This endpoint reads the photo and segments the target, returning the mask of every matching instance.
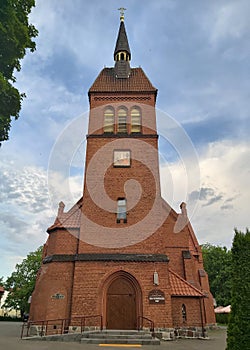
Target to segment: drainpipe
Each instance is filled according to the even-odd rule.
[[[202,298],[202,301],[200,297],[199,299],[200,309],[201,322],[202,330],[202,337],[205,338],[205,334],[204,323],[203,316],[202,303],[203,300],[203,307],[204,305],[204,295]]]
[[[71,322],[72,311],[73,297],[73,293],[74,281],[75,271],[76,259],[79,253],[79,249],[80,235],[80,227],[79,229],[79,233],[77,239],[76,253],[74,258],[73,265],[72,281],[71,286],[71,297],[69,309],[69,325]]]

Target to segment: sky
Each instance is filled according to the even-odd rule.
[[[178,213],[181,201],[186,201],[189,217],[200,244],[208,243],[222,246],[231,247],[235,227],[243,231],[249,226],[250,130],[250,23],[249,18],[250,4],[249,0],[212,0],[208,1],[188,0],[122,0],[91,0],[36,0],[36,5],[30,16],[30,21],[40,31],[36,41],[37,48],[34,53],[27,52],[21,63],[22,69],[16,75],[16,87],[27,96],[23,102],[20,118],[12,123],[9,141],[3,143],[0,149],[0,230],[1,234],[0,257],[0,276],[8,277],[28,253],[35,250],[47,240],[46,230],[54,222],[59,201],[64,201],[66,211],[82,196],[85,138],[87,132],[88,104],[88,90],[103,67],[113,67],[113,53],[119,27],[119,7],[125,7],[125,24],[132,56],[131,67],[142,67],[154,86],[158,89],[157,110],[162,195]]]

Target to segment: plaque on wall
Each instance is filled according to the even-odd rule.
[[[130,150],[115,150],[114,153],[114,161],[113,163],[114,167],[130,167],[131,163],[130,162],[131,155],[130,157]]]
[[[51,296],[52,299],[58,299],[56,300],[60,299],[64,299],[64,295],[60,294],[61,293],[57,293]]]
[[[164,304],[165,302],[165,296],[164,292],[163,292],[160,290],[155,289],[155,290],[150,291],[148,297],[150,305],[151,304]]]

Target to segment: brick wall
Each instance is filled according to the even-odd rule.
[[[32,295],[32,301],[30,311],[30,320],[44,320],[66,318],[70,316],[71,299],[73,278],[73,262],[63,263],[58,263],[43,264],[38,273],[35,290]],[[58,293],[61,297],[56,296]]]
[[[55,254],[75,254],[77,251],[77,247],[79,230],[63,230],[59,229],[51,232],[49,235],[48,242],[47,240],[46,256],[49,256]]]
[[[73,299],[72,316],[83,314],[104,314],[104,327],[106,323],[105,314],[106,316],[106,295],[111,276],[123,272],[131,275],[138,283],[137,299],[138,305],[137,316],[144,316],[155,321],[156,327],[171,327],[172,323],[172,316],[168,309],[171,309],[170,286],[168,280],[168,275],[166,263],[147,263],[125,262],[116,263],[112,262],[101,263],[99,262],[93,262],[83,263],[79,262],[76,266],[74,284]],[[156,288],[162,290],[165,294],[165,304],[150,304],[148,298],[149,292]],[[156,269],[159,275],[160,285],[156,287],[153,283],[153,274]]]
[[[180,327],[191,327],[189,326],[197,327],[201,327],[202,325],[201,314],[201,298],[178,297],[177,297],[172,297],[172,308],[173,326],[177,328]],[[182,313],[182,305],[185,305],[186,309],[186,320],[183,320]]]

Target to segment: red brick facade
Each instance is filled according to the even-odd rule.
[[[131,68],[127,60],[125,69],[119,59],[130,57],[129,44],[123,41],[116,51],[116,67],[103,69],[89,91],[90,111],[87,144],[83,196],[70,211],[64,213],[64,206],[61,202],[55,223],[48,230],[49,236],[44,248],[43,263],[39,271],[30,309],[30,319],[35,320],[69,318],[77,316],[102,315],[105,328],[137,328],[140,316],[146,317],[154,321],[156,328],[202,327],[215,322],[212,297],[210,293],[207,275],[203,268],[202,253],[191,226],[187,218],[184,203],[181,214],[177,214],[161,197],[160,188],[158,150],[158,138],[156,128],[155,106],[157,91],[152,85],[141,68]],[[118,204],[119,200],[126,202],[126,213],[122,212],[120,218]],[[117,43],[126,30],[122,21]],[[110,128],[109,132],[105,132],[105,125]],[[121,156],[126,158],[115,160]]]

